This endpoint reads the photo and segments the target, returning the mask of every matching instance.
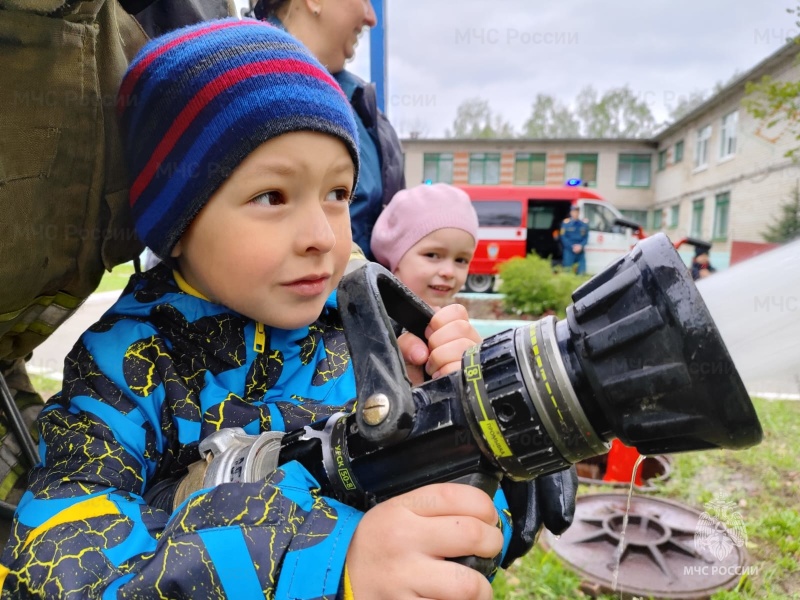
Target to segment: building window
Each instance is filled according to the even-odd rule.
[[[659,209],[652,210],[652,230],[660,230],[662,227],[663,214],[663,210]]]
[[[675,143],[674,152],[673,162],[678,163],[682,161],[684,152],[684,142],[685,141],[681,140]]]
[[[424,153],[423,181],[433,183],[452,183],[453,177],[453,153],[438,153],[434,154]]]
[[[677,204],[670,207],[669,216],[669,221],[668,226],[670,229],[674,229],[678,227],[679,222],[680,210],[680,204]]]
[[[692,217],[690,235],[694,237],[702,237],[703,225],[704,199],[699,199],[692,202]]]
[[[720,158],[726,158],[734,155],[736,151],[736,140],[738,120],[738,111],[733,111],[723,117],[721,122],[720,143]]]
[[[642,228],[646,228],[647,224],[647,211],[635,210],[620,210],[621,214],[627,219],[631,220],[639,224]]]
[[[566,154],[565,175],[567,179],[580,179],[584,185],[591,187],[596,187],[597,183],[598,154]]]
[[[663,150],[658,153],[658,171],[662,171],[666,168],[667,158],[667,150]]]
[[[708,146],[711,135],[711,124],[697,130],[697,134],[694,164],[695,169],[707,166],[708,162]]]
[[[651,155],[647,154],[619,154],[619,160],[617,182],[617,187],[643,187],[645,188],[650,186],[651,161]]]
[[[468,180],[470,184],[487,185],[497,185],[500,181],[500,163],[501,157],[499,153],[472,153],[470,156]]]
[[[546,155],[543,153],[517,153],[515,159],[514,182],[517,185],[545,185],[545,175]]]
[[[717,194],[715,198],[715,202],[714,221],[712,239],[722,241],[727,239],[728,235],[729,206],[730,202],[730,194],[726,191],[725,193]]]

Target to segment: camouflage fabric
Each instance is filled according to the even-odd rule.
[[[51,4],[49,14],[38,14],[50,4],[28,0],[0,1],[0,106],[0,140],[0,204],[3,208],[0,223],[0,321],[0,361],[24,357],[56,329],[98,285],[104,271],[133,258],[142,250],[131,225],[127,198],[127,181],[115,113],[115,95],[128,62],[148,39],[135,20],[121,9],[115,0],[91,0]]]

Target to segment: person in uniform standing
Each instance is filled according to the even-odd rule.
[[[587,222],[579,218],[579,206],[573,205],[570,210],[570,217],[563,220],[560,231],[560,238],[562,246],[562,267],[572,269],[578,274],[584,274],[586,270],[585,248],[588,241],[589,228]]]

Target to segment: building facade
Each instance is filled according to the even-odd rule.
[[[769,129],[745,111],[746,83],[768,75],[779,81],[800,81],[800,64],[795,59],[799,47],[789,44],[734,81],[698,107],[650,139],[404,139],[406,183],[413,185],[427,181],[479,185],[537,185],[560,186],[573,177],[593,188],[628,217],[642,224],[649,233],[664,231],[673,241],[688,236],[712,242],[711,261],[718,269],[727,267],[733,255],[741,257],[764,243],[763,232],[780,214],[780,206],[789,200],[800,182],[800,166],[784,155],[799,143],[783,122]]]

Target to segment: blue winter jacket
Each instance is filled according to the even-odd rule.
[[[265,328],[226,308],[181,290],[169,268],[162,265],[132,278],[122,296],[104,316],[82,336],[66,359],[63,391],[51,399],[39,418],[41,464],[31,472],[28,491],[22,497],[0,568],[3,598],[223,598],[332,599],[339,596],[346,552],[362,513],[333,499],[318,495],[318,482],[296,461],[285,464],[262,482],[222,485],[195,493],[172,513],[147,504],[142,498],[154,484],[183,475],[190,464],[198,460],[198,442],[221,427],[241,427],[253,434],[269,429],[292,431],[351,406],[357,392],[334,293],[317,321],[308,327],[291,331]],[[507,546],[511,531],[504,513],[504,532]],[[504,498],[497,497],[498,508],[506,509]]]

